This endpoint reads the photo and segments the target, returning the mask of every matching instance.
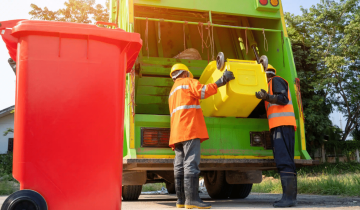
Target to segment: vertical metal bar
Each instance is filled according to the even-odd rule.
[[[163,54],[163,48],[161,39],[157,41],[157,48],[158,56],[160,57],[164,57]],[[156,37],[158,38],[161,37],[161,28],[159,24],[161,24],[161,22],[155,23],[157,22],[154,22],[155,26],[155,30],[157,35]]]
[[[230,30],[231,40],[233,44],[232,44],[235,49],[234,49],[236,54],[236,58],[239,59],[243,59],[242,56],[243,58],[242,54],[241,49],[238,43],[239,43],[239,41],[236,33],[236,29],[228,29]]]
[[[189,29],[188,24],[185,24],[185,29],[186,41],[186,45],[187,49],[192,48],[191,38]]]
[[[119,14],[119,1],[121,0],[117,0],[116,5],[116,12],[115,23],[119,26],[118,20]]]
[[[284,53],[285,55],[284,48],[284,35],[282,30],[281,32],[282,46],[283,61],[283,67],[285,67],[285,62]]]
[[[211,11],[209,11],[209,20],[212,25],[212,18]]]
[[[214,32],[214,38],[213,36],[214,40],[216,49],[217,52],[214,54],[218,54],[217,53],[222,51],[221,48],[220,42],[218,36],[216,28],[213,28]]]

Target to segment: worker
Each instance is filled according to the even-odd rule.
[[[193,75],[185,64],[174,64],[169,75],[175,81],[169,96],[169,105],[171,120],[171,131],[170,135],[169,146],[175,151],[174,168],[175,185],[176,193],[178,199],[176,205],[177,208],[185,208],[190,209],[194,208],[209,209],[211,205],[203,202],[200,198],[198,192],[199,182],[200,144],[209,138],[204,118],[200,105],[200,99],[204,99],[217,93],[217,89],[235,78],[232,72],[225,70],[221,78],[214,83],[205,85],[201,84],[198,80],[193,79]]]
[[[277,201],[272,205],[275,207],[290,207],[296,205],[297,187],[297,181],[296,170],[294,160],[294,152],[295,138],[296,122],[288,82],[284,79],[276,75],[276,70],[273,66],[269,65],[266,71],[269,89],[268,94],[265,90],[261,89],[261,91],[255,93],[256,97],[265,101],[265,105],[273,146],[273,154],[277,169],[280,174],[283,193],[281,200]]]

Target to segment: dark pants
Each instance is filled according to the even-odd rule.
[[[190,175],[198,175],[200,172],[199,168],[200,160],[200,139],[194,139],[175,144],[175,152],[174,167],[174,171],[175,177],[177,176]]]
[[[273,152],[276,165],[279,172],[281,176],[297,175],[296,174],[296,169],[294,161],[294,154],[295,138],[295,134],[294,127],[292,126],[280,126],[272,129],[271,130],[272,139],[273,147]]]

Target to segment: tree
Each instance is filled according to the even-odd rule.
[[[67,7],[56,11],[52,11],[45,7],[43,9],[34,4],[30,4],[32,9],[29,13],[31,15],[31,19],[47,20],[52,21],[77,22],[75,23],[92,23],[92,20],[99,21],[108,22],[109,18],[109,0],[106,0],[106,7],[100,4],[95,5],[95,0],[69,0],[63,4]]]
[[[337,1],[329,0],[322,0],[321,3],[313,6],[309,10],[302,9],[303,14],[298,17],[292,17],[292,23],[290,20],[290,26],[294,21],[299,37],[297,42],[303,42],[304,48],[308,47],[307,52],[311,55],[310,59],[305,59],[305,64],[310,64],[315,66],[315,71],[310,73],[313,78],[307,81],[317,95],[322,95],[326,103],[330,103],[346,116],[346,126],[341,140],[345,140],[358,124],[358,120],[360,113],[360,71],[359,73],[360,62],[354,62],[360,57],[360,13],[359,0],[341,0]]]
[[[358,124],[354,130],[353,129],[351,136],[352,134],[353,140],[360,141],[360,125]]]
[[[3,136],[5,136],[9,134],[9,133],[13,133],[14,132],[13,128],[8,128],[5,132],[4,130]]]
[[[295,16],[289,13],[285,13],[285,18],[287,26],[288,36],[291,41],[294,59],[298,76],[300,79],[301,92],[304,109],[306,137],[307,141],[307,149],[311,155],[315,150],[315,149],[320,147],[328,128],[332,125],[329,116],[332,110],[332,106],[330,102],[327,98],[324,90],[316,90],[315,88],[316,84],[320,83],[320,73],[317,69],[317,65],[320,59],[321,59],[316,51],[311,50],[315,42],[311,38],[310,32],[303,23],[303,16]]]

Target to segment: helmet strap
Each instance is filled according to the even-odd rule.
[[[276,75],[274,71],[268,71],[264,72],[267,74],[271,74],[275,76]]]
[[[174,80],[185,71],[181,70],[178,70],[178,73],[176,75],[172,76],[173,81]]]

